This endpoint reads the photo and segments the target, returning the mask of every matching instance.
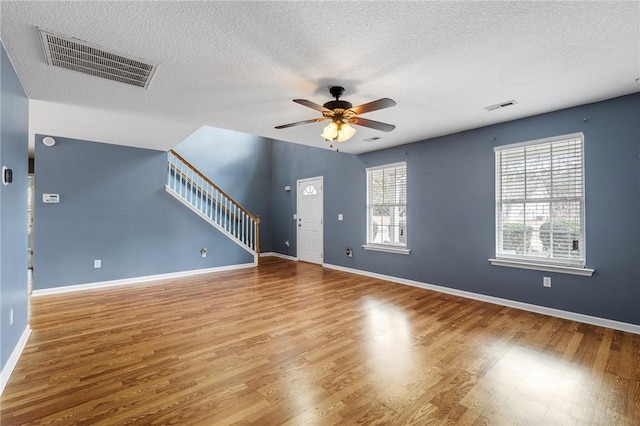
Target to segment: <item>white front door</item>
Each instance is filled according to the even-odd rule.
[[[323,264],[323,177],[314,178],[298,180],[297,185],[297,256],[299,260],[314,263]]]

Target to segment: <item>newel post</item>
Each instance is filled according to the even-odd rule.
[[[260,218],[261,217],[257,216],[255,217],[256,227],[256,228],[255,250],[257,254],[257,260],[259,266],[260,260],[260,236],[259,238],[260,232]]]

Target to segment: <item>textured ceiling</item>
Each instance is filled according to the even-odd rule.
[[[640,91],[640,2],[145,2],[1,2],[1,37],[28,95],[38,106],[32,114],[32,132],[74,136],[80,119],[85,121],[81,136],[93,140],[167,150],[203,124],[313,146],[328,147],[320,135],[324,122],[280,130],[273,129],[277,125],[318,117],[320,113],[290,101],[302,97],[321,104],[329,100],[328,85],[342,85],[347,89],[343,98],[356,105],[385,97],[394,99],[398,106],[364,115],[368,118],[397,125],[389,134],[360,127],[352,140],[340,145],[341,152],[360,153]],[[45,65],[37,27],[74,37],[160,64],[148,90]],[[517,105],[488,113],[482,107],[514,99]],[[65,104],[67,113],[54,112],[57,104]],[[362,141],[375,136],[382,138],[374,142]]]

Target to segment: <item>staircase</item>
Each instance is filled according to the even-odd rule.
[[[257,266],[260,252],[259,241],[259,230],[260,218],[251,214],[190,163],[172,149],[168,153],[168,166],[166,191],[205,220],[254,256],[254,264]]]

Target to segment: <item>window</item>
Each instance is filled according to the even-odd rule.
[[[303,190],[303,195],[304,197],[313,195],[317,195],[317,191],[314,185],[309,184],[305,186],[305,187]]]
[[[408,254],[407,245],[407,197],[406,174],[406,162],[393,164],[370,168],[366,168],[367,180],[367,243],[363,246],[365,249],[387,251]]]
[[[496,180],[496,259],[491,259],[492,263],[502,266],[512,266],[588,275],[592,273],[576,271],[585,266],[584,185],[583,133],[575,134],[495,148]],[[511,260],[514,264],[506,264],[500,260]]]

